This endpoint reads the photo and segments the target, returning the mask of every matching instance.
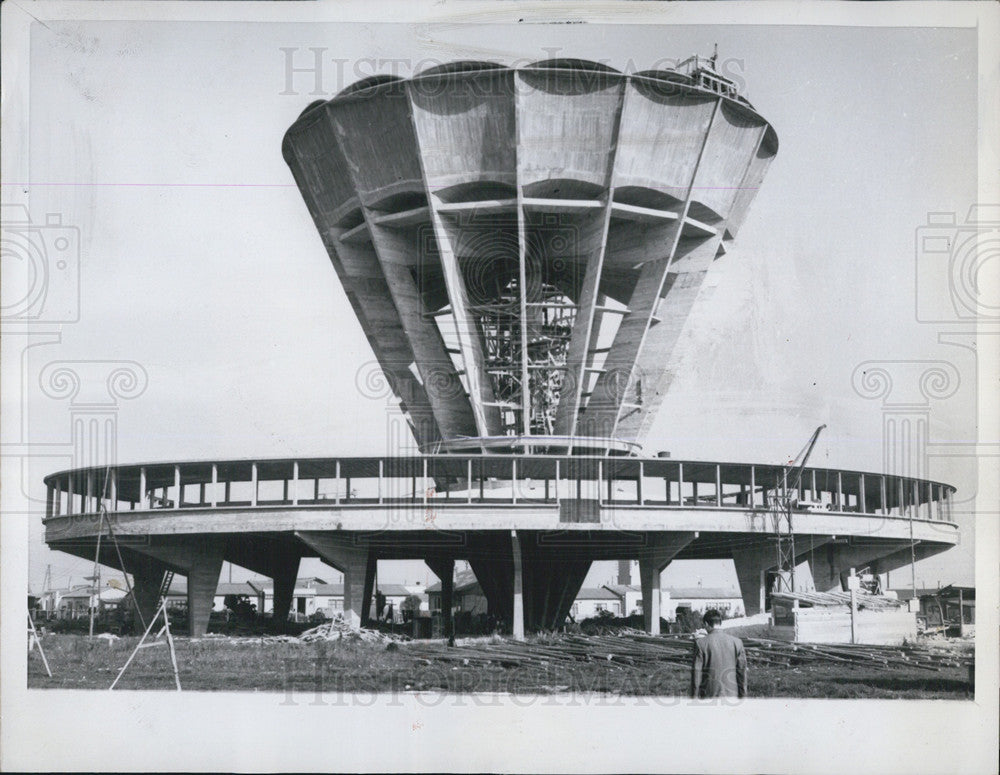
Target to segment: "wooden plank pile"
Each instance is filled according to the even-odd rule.
[[[773,593],[773,599],[791,602],[796,600],[808,606],[851,606],[851,596],[849,592],[803,592],[787,593]],[[896,598],[876,595],[863,591],[857,591],[856,600],[859,609],[882,610],[894,610],[899,608],[904,604]]]
[[[437,642],[414,641],[401,646],[406,653],[419,659],[469,666],[542,667],[560,663],[607,662],[631,666],[658,664],[690,665],[692,651],[692,637],[688,635],[652,636],[627,629],[618,635],[595,635],[542,636],[526,642],[498,640],[449,647]],[[826,663],[853,666],[876,666],[888,669],[915,668],[934,672],[946,667],[966,667],[973,661],[972,653],[924,646],[892,646],[803,644],[760,638],[743,638],[750,664],[782,666]]]

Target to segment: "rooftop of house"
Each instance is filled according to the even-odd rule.
[[[379,584],[376,591],[388,597],[405,597],[411,594],[406,586],[398,584]]]
[[[590,588],[581,588],[576,596],[575,600],[619,600],[620,596],[611,590],[604,587],[594,587]]]
[[[695,599],[699,600],[710,599],[720,599],[725,600],[741,598],[739,591],[733,588],[703,587],[698,587],[674,587],[664,588],[664,591],[669,592],[670,600],[676,600]]]
[[[260,584],[245,581],[243,582],[220,582],[217,587],[216,592],[216,596],[235,594],[243,594],[251,596],[256,596],[260,588]]]
[[[467,591],[479,585],[474,573],[470,570],[465,570],[457,572],[454,582],[453,591],[457,592]],[[441,589],[441,582],[439,581],[427,586],[426,593],[440,593]]]
[[[641,593],[641,587],[637,585],[615,584],[607,584],[603,587],[612,591],[619,596],[623,596],[627,593]]]

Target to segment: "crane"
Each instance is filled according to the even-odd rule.
[[[809,440],[790,465],[782,467],[780,478],[776,481],[772,497],[768,498],[776,537],[777,571],[776,591],[794,592],[795,547],[792,520],[793,506],[792,493],[798,493],[805,467],[821,433],[826,428],[826,424],[818,426]]]

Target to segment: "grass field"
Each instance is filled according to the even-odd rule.
[[[520,695],[633,696],[685,697],[690,673],[684,665],[674,664],[628,666],[605,660],[526,666],[499,665],[467,666],[429,661],[409,652],[406,643],[392,646],[349,639],[303,643],[269,639],[175,638],[181,681],[184,690],[285,692],[287,702],[336,702],[352,694],[379,692],[500,692]],[[913,668],[887,669],[876,666],[825,664],[756,667],[750,662],[750,694],[755,697],[925,699],[972,699],[966,669],[947,667],[935,672]],[[102,639],[88,640],[85,636],[48,634],[42,640],[54,677],[48,678],[36,649],[28,657],[28,687],[34,688],[107,690],[139,640],[131,636],[110,642]],[[141,650],[117,686],[122,689],[175,690],[166,644]]]

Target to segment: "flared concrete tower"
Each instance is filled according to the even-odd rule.
[[[380,75],[357,82],[331,100],[312,104],[286,133],[283,150],[363,329],[422,446],[433,451],[535,452],[600,454],[628,452],[645,436],[671,382],[670,357],[711,262],[725,252],[743,220],[778,146],[774,130],[709,62],[695,57],[676,69],[625,75],[597,62],[553,59],[514,69],[486,62],[458,62],[429,69],[409,80]]]
[[[672,353],[710,265],[735,237],[778,146],[773,129],[708,62],[694,58],[675,70],[625,74],[592,62],[560,59],[517,68],[463,61],[426,71],[409,80],[380,76],[354,84],[332,100],[311,105],[286,133],[283,150],[358,319],[412,426],[422,454],[352,457],[167,461],[69,469],[48,475],[45,527],[49,547],[132,573],[138,605],[152,615],[165,571],[188,576],[190,632],[205,632],[222,561],[233,562],[275,579],[275,620],[286,618],[301,558],[319,558],[344,574],[343,616],[355,627],[368,618],[378,560],[423,560],[442,581],[442,632],[449,633],[454,562],[469,561],[487,600],[489,617],[514,634],[561,626],[593,561],[638,561],[643,613],[649,633],[660,630],[659,575],[673,559],[733,560],[748,614],[766,609],[768,580],[777,565],[769,492],[786,473],[781,465],[641,456],[637,449],[670,385]],[[817,590],[840,588],[843,573],[863,566],[884,573],[958,543],[950,484],[894,474],[811,467],[803,472],[794,534]]]

